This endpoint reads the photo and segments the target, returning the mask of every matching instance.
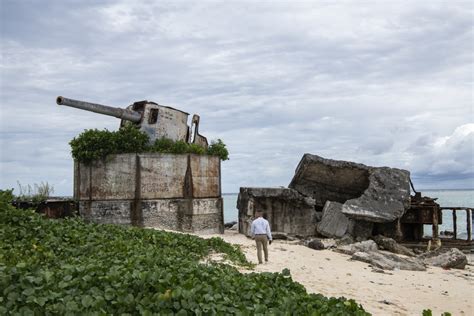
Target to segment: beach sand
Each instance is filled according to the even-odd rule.
[[[375,315],[421,315],[424,309],[431,309],[434,315],[439,315],[443,312],[449,312],[453,315],[474,315],[473,301],[474,297],[474,266],[470,264],[463,270],[456,269],[446,270],[435,267],[428,267],[426,272],[394,270],[383,273],[372,272],[372,268],[366,263],[350,260],[350,256],[327,250],[317,251],[293,242],[276,240],[269,247],[269,263],[256,265],[255,272],[280,272],[285,268],[289,269],[294,280],[305,286],[308,292],[320,293],[326,296],[343,297],[355,300],[363,306],[365,310]],[[254,241],[247,237],[234,231],[226,230],[224,235],[204,235],[200,237],[221,237],[227,242],[240,245],[249,261],[257,263],[256,248]]]

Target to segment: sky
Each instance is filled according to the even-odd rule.
[[[201,115],[200,132],[210,140],[220,138],[228,147],[231,159],[222,163],[222,191],[230,193],[247,186],[288,186],[303,154],[309,153],[332,159],[353,161],[372,166],[387,166],[409,170],[416,189],[447,189],[474,188],[473,44],[474,2],[441,1],[186,1],[88,0],[66,1],[0,0],[1,54],[0,67],[0,189],[13,188],[18,194],[18,181],[23,185],[46,182],[53,186],[55,195],[72,196],[73,165],[68,142],[87,128],[118,130],[119,119],[56,105],[55,100],[58,95],[122,108],[138,100],[149,100]]]

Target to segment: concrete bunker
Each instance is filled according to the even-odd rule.
[[[249,220],[257,209],[265,211],[269,209],[268,205],[282,205],[282,208],[272,207],[269,217],[270,224],[278,231],[283,227],[282,231],[289,234],[304,236],[313,235],[319,235],[339,238],[345,236],[350,236],[356,239],[365,239],[372,235],[375,223],[391,223],[401,218],[410,205],[410,183],[408,171],[394,168],[382,167],[372,167],[352,162],[327,159],[316,155],[305,154],[296,168],[295,174],[288,188],[241,188],[237,206],[239,210],[239,227],[243,233],[248,234],[246,230]],[[284,190],[288,190],[286,194],[292,198],[285,197]]]
[[[130,153],[112,154],[100,159],[96,159],[89,163],[74,161],[74,197],[78,202],[80,215],[92,222],[120,224],[176,230],[186,232],[213,233],[224,233],[223,214],[223,203],[221,195],[221,159],[216,156],[191,154],[169,154],[152,152],[154,153]],[[187,123],[189,114],[180,110],[148,101],[139,101],[125,108],[118,108],[66,98],[60,96],[56,98],[57,105],[64,105],[119,118],[122,126],[132,124],[148,136],[150,143],[163,138],[176,142],[184,142],[201,146],[204,150],[208,148],[207,138],[199,134],[199,115],[193,115],[190,126]]]

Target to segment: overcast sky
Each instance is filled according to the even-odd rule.
[[[310,153],[333,159],[354,161],[374,166],[390,166],[409,170],[416,188],[474,188],[473,45],[473,2],[447,1],[316,1],[311,2],[279,1],[222,1],[218,2],[204,1],[46,1],[1,0],[1,65],[0,188],[17,188],[17,181],[26,184],[45,182],[54,185],[56,195],[72,195],[72,161],[68,142],[85,129],[97,128],[118,129],[119,119],[55,105],[57,95],[115,106],[126,106],[135,101],[147,99],[201,116],[200,133],[211,139],[222,138],[229,148],[231,159],[222,164],[223,192],[237,192],[240,186],[287,186],[302,155]]]

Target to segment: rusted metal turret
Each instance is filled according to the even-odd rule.
[[[199,116],[194,113],[191,123],[191,128],[187,124],[189,113],[170,107],[161,105],[150,101],[138,101],[125,108],[119,108],[76,100],[58,96],[55,102],[59,105],[63,105],[115,117],[120,118],[122,127],[128,121],[138,125],[140,129],[150,137],[150,141],[153,142],[157,139],[166,138],[176,141],[183,141],[198,144],[206,148],[209,146],[206,138],[198,133],[199,123]]]

